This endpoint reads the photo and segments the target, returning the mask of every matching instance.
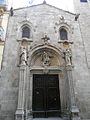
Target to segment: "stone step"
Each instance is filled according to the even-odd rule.
[[[30,120],[64,120],[61,118],[29,118],[31,119],[27,119]]]

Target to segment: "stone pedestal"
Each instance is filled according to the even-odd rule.
[[[24,110],[22,109],[17,109],[16,114],[15,112],[16,117],[15,115],[15,120],[24,120]]]
[[[68,79],[69,87],[69,93],[70,105],[70,109],[69,107],[70,111],[70,116],[71,120],[80,120],[79,114],[79,110],[77,106],[76,105],[75,98],[74,87],[73,83],[72,70],[72,65],[67,65],[66,67]]]
[[[16,116],[15,115],[15,120],[24,120],[24,108],[25,96],[25,92],[24,94],[25,90],[25,86],[26,72],[26,65],[22,65],[21,67],[20,65],[20,73],[19,86],[18,99],[18,104],[17,109],[15,114]]]
[[[71,114],[71,120],[80,120],[79,113],[79,108],[78,110],[77,106],[72,106],[70,110]]]

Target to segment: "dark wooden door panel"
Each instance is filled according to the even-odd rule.
[[[36,90],[35,88],[34,95],[34,110],[39,110],[37,111],[44,110],[44,96],[43,92],[44,94],[44,89],[42,88],[37,88]]]
[[[59,88],[59,84],[58,75],[33,75],[33,108],[32,106],[33,110],[33,116],[36,117],[52,117],[59,116],[60,114],[60,101]]]
[[[55,88],[49,88],[47,94],[48,92],[47,97],[48,95],[47,102],[47,109],[50,110],[55,110],[59,109],[59,105],[58,94],[57,95],[58,90]]]

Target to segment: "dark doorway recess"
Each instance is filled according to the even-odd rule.
[[[60,109],[60,101],[59,86],[59,82],[58,75],[53,75],[49,74],[51,75],[34,74],[33,77],[33,104],[32,108],[33,112],[33,117],[36,118],[41,118],[45,117],[43,118],[50,117],[59,117],[61,112]]]

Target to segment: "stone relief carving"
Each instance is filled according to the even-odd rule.
[[[60,16],[59,19],[59,21],[54,24],[56,25],[60,25],[61,23],[65,23],[65,19],[64,16]]]
[[[43,64],[44,67],[50,66],[51,62],[50,64],[50,60],[53,56],[48,52],[44,51],[41,55],[41,60]]]
[[[59,22],[64,22],[65,20],[64,16],[61,16]]]
[[[81,14],[76,14],[75,17],[75,21],[77,21],[80,15]]]
[[[71,49],[66,49],[66,65],[72,65],[72,54]]]
[[[45,44],[48,44],[48,40],[50,40],[50,39],[47,35],[46,33],[45,36],[42,38]]]
[[[27,63],[27,56],[26,47],[22,46],[20,48],[20,65],[26,65]]]

